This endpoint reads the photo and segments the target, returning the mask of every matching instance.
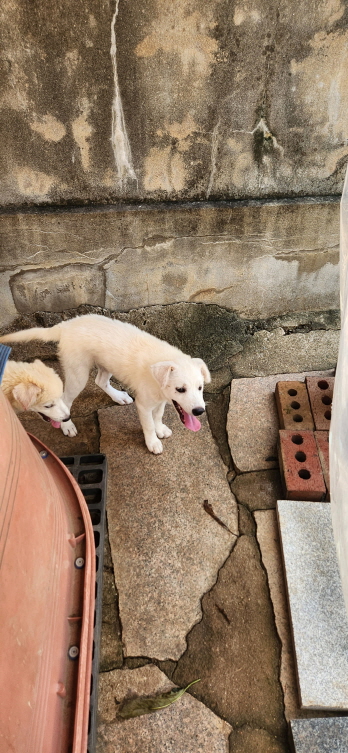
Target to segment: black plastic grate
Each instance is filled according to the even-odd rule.
[[[103,566],[104,554],[105,525],[107,473],[107,463],[106,456],[102,454],[91,454],[61,457],[60,459],[69,470],[78,484],[86,500],[90,514],[94,533],[96,556],[96,596],[94,622],[94,633],[92,665],[91,690],[87,753],[95,753],[97,729],[98,683],[99,665],[101,638],[102,612]]]

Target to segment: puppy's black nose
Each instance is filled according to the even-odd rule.
[[[205,409],[201,407],[197,407],[197,408],[192,409],[192,413],[194,416],[198,416],[202,414],[202,412],[203,414]]]

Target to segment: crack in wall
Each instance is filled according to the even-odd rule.
[[[207,200],[210,195],[213,186],[216,170],[216,162],[218,146],[218,134],[220,123],[220,118],[219,118],[213,130],[212,136],[211,149],[211,168],[207,190],[206,195]]]
[[[114,95],[112,105],[112,134],[111,139],[115,162],[118,180],[122,189],[129,178],[137,182],[137,177],[134,170],[130,145],[128,138],[125,121],[118,79],[116,53],[117,53],[116,40],[116,24],[119,8],[119,0],[116,0],[115,11],[111,23],[111,44],[110,53],[111,57],[114,81]]]

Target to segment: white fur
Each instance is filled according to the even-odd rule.
[[[69,409],[63,400],[63,383],[57,373],[38,359],[31,363],[10,361],[6,362],[1,388],[14,409],[17,413],[29,410],[47,417],[55,421],[60,422],[70,417]]]
[[[46,341],[59,341],[59,354],[65,377],[64,400],[69,409],[86,384],[91,368],[97,364],[98,373],[95,381],[114,401],[123,404],[132,403],[132,398],[125,392],[121,392],[112,387],[109,380],[112,374],[135,393],[135,400],[147,447],[152,453],[159,454],[163,449],[160,439],[171,435],[171,430],[161,421],[166,403],[174,400],[190,415],[195,408],[204,411],[203,389],[204,381],[210,382],[210,375],[206,365],[200,358],[192,358],[169,344],[129,324],[92,314],[65,321],[49,329],[34,328],[0,338],[2,342],[38,339]],[[72,420],[61,425],[65,435],[74,436],[77,432]],[[176,392],[184,387],[185,393]]]

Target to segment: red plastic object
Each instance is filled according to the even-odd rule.
[[[323,378],[313,377],[307,377],[306,382],[316,430],[325,431],[329,431],[331,419],[331,408],[333,396],[334,382],[335,381],[334,377],[327,377]]]
[[[276,383],[275,395],[278,413],[280,429],[299,430],[301,431],[314,429],[314,424],[305,383],[297,381],[285,381]]]
[[[27,435],[0,389],[0,478],[0,576],[1,590],[0,615],[0,667],[1,689],[0,720],[0,750],[4,753],[86,753],[88,728],[93,633],[95,577],[95,554],[93,530],[87,506],[78,486],[63,464],[36,439]]]
[[[314,434],[318,450],[319,457],[326,486],[327,492],[326,499],[329,500],[330,498],[330,483],[329,460],[329,431],[315,431]]]
[[[326,494],[326,489],[320,463],[316,444],[313,432],[309,431],[298,432],[283,430],[279,432],[279,461],[286,499],[316,501],[324,501]]]

